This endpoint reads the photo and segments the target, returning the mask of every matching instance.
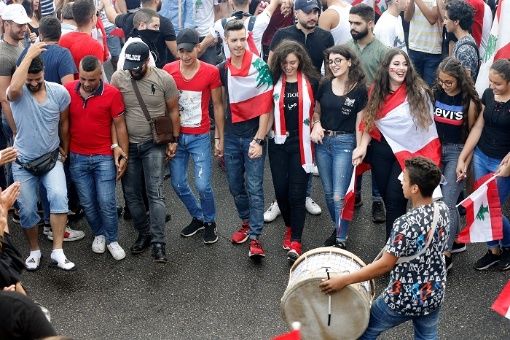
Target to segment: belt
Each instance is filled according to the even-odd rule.
[[[347,134],[351,134],[354,132],[342,131],[324,130],[324,135],[327,136],[334,136]]]

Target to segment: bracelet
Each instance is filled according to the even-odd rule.
[[[220,140],[220,138],[218,137],[213,138],[216,140]]]
[[[112,150],[116,148],[120,146],[116,143],[115,143],[111,145],[111,150]]]
[[[320,123],[320,119],[313,121],[313,125],[317,124],[315,123]]]

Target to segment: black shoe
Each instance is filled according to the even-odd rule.
[[[143,252],[150,246],[151,242],[151,236],[146,234],[139,234],[139,235],[137,239],[133,245],[131,246],[130,250],[133,255],[139,254]]]
[[[165,223],[168,223],[171,219],[171,214],[166,214],[165,217]]]
[[[204,222],[205,232],[204,230],[203,240],[205,244],[212,244],[218,241],[218,237],[216,231],[216,226],[215,222],[206,222],[205,224]]]
[[[344,249],[345,251],[346,247],[345,241],[336,241],[334,245],[334,247],[341,249]]]
[[[452,256],[446,256],[445,254],[445,268],[447,271],[447,272],[452,268],[453,264]]]
[[[123,219],[126,221],[132,220],[132,216],[128,207],[126,206],[125,206],[123,214]]]
[[[361,193],[356,193],[355,196],[355,202],[354,207],[357,208],[362,206],[363,204],[362,200]]]
[[[190,224],[184,228],[182,230],[180,234],[183,237],[189,237],[194,235],[199,231],[203,229],[204,229],[204,223],[201,221],[195,218],[193,218]]]
[[[474,268],[477,270],[486,270],[495,265],[500,261],[500,255],[497,255],[493,254],[489,249],[488,252],[481,258],[476,262]]]
[[[382,201],[373,201],[372,206],[372,219],[374,223],[381,223],[385,222],[386,218],[385,213],[386,213]]]
[[[454,253],[460,253],[465,251],[466,249],[466,244],[464,243],[460,243],[454,242],[451,250],[452,255]]]
[[[74,210],[70,210],[68,214],[68,220],[72,222],[74,222],[80,220],[84,215],[84,210],[80,207]]]
[[[323,245],[327,247],[330,247],[335,245],[336,243],[336,229],[333,229],[333,231],[331,235],[325,240]]]
[[[161,243],[155,243],[153,244],[152,245],[152,258],[153,256],[155,262],[162,263],[167,263],[168,259],[166,258],[165,245]]]
[[[504,248],[503,247],[502,252],[500,255],[500,260],[498,264],[498,269],[502,271],[506,271],[506,270],[510,269],[510,248]]]

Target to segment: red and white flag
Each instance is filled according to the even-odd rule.
[[[486,51],[488,45],[493,21],[493,17],[491,9],[487,3],[483,2],[484,6],[483,14],[482,29],[481,33],[479,49],[479,53],[481,58],[485,55]]]
[[[300,330],[293,330],[293,331],[286,333],[280,335],[272,338],[272,340],[300,340],[301,338],[300,334]]]
[[[365,172],[370,169],[370,165],[366,163],[362,163],[354,167],[352,174],[350,183],[348,189],[344,198],[344,203],[341,212],[340,211],[341,220],[352,221],[354,215],[355,195],[356,178]],[[338,222],[340,225],[340,220]]]
[[[490,67],[495,60],[502,59],[510,59],[510,0],[500,0],[495,16],[486,46],[482,46],[480,47],[486,51],[482,56],[482,61],[476,83],[476,89],[480,96],[489,86],[489,79],[488,79]]]
[[[456,206],[461,205],[466,208],[466,227],[459,232],[457,239],[459,242],[466,243],[483,242],[502,239],[503,235],[502,220],[502,214],[498,192],[496,177],[492,173],[480,178],[475,184],[475,191]]]
[[[379,15],[381,15],[387,8],[386,1],[382,0],[346,0],[346,2],[352,4],[350,5],[354,6],[358,4],[363,3],[373,8],[375,12]]]
[[[377,116],[375,123],[376,127],[382,134],[390,146],[400,165],[403,171],[405,167],[405,160],[418,156],[422,156],[431,159],[435,164],[439,166],[441,157],[441,145],[438,136],[435,124],[431,124],[428,128],[422,129],[416,126],[415,119],[411,116],[409,104],[407,100],[406,86],[403,84],[392,94],[387,97]],[[430,102],[430,117],[433,118],[433,108]]]
[[[496,312],[501,315],[507,318],[508,319],[510,319],[510,279],[494,302],[491,308]]]
[[[268,66],[262,59],[247,50],[243,57],[241,68],[237,68],[231,64],[231,60],[229,57],[225,65],[228,71],[227,77],[230,107],[233,123],[242,122],[272,111],[273,105],[273,80]]]

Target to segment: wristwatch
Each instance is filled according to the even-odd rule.
[[[174,144],[179,142],[179,139],[180,135],[176,136],[173,136],[172,141],[171,139],[170,144]]]
[[[255,138],[252,140],[254,141],[258,144],[262,146],[265,145],[265,139]]]
[[[111,145],[111,150],[112,150],[116,148],[120,146],[116,143],[115,143]]]

